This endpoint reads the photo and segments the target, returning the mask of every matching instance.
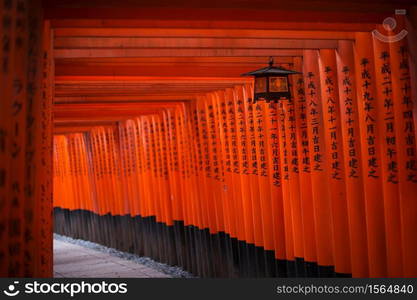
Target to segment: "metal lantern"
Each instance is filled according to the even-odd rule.
[[[255,78],[254,91],[254,103],[257,101],[276,102],[276,103],[280,100],[291,99],[290,87],[289,86],[288,75],[297,74],[302,74],[299,72],[285,69],[280,67],[274,66],[274,62],[271,56],[268,67],[242,74],[242,76],[252,76]]]

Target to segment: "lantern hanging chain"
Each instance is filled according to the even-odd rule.
[[[269,65],[271,68],[274,64],[274,59],[271,55],[269,58]]]

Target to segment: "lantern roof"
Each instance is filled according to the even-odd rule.
[[[269,66],[264,68],[249,72],[242,74],[242,76],[255,76],[255,77],[259,76],[278,75],[287,75],[296,74],[300,74],[302,73],[296,71],[290,70],[288,70],[284,68],[276,66],[273,66],[274,62],[272,58],[270,58],[269,65]]]

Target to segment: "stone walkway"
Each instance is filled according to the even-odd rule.
[[[54,277],[59,278],[79,277],[84,278],[89,278],[93,277],[102,278],[170,278],[170,276],[136,262],[109,255],[109,254],[66,242],[54,239]]]

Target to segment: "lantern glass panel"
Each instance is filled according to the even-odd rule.
[[[288,92],[289,90],[288,85],[288,81],[286,76],[280,76],[278,77],[270,77],[269,80],[269,92]]]
[[[257,77],[259,78],[255,78],[255,93],[266,93],[267,91],[267,78],[265,77]]]

